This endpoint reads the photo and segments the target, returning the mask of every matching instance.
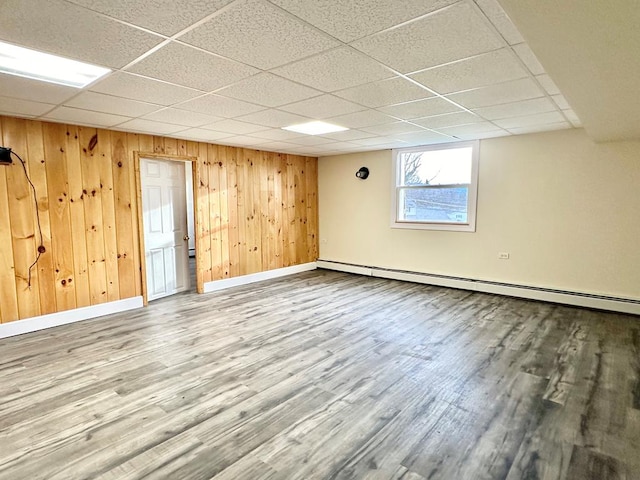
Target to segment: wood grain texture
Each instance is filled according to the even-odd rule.
[[[320,270],[206,295],[186,293],[153,302],[147,309],[0,340],[0,479],[264,479],[401,479],[405,480],[498,479],[592,480],[640,478],[640,413],[636,399],[638,376],[638,317]]]
[[[33,272],[31,289],[27,286],[28,268],[34,259],[39,240],[32,192],[18,162],[0,169],[0,292],[0,323],[143,295],[144,278],[138,209],[139,203],[134,156],[152,155],[182,160],[196,158],[194,200],[198,228],[196,233],[197,287],[202,292],[206,282],[317,260],[317,239],[302,227],[310,216],[317,218],[317,159],[153,136],[26,120],[0,116],[0,140],[24,159],[37,190],[45,251]],[[285,241],[287,248],[287,262],[283,261]],[[285,200],[280,193],[288,192]]]

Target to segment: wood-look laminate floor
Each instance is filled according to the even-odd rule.
[[[207,295],[187,293],[154,302],[151,307],[0,341],[0,478],[5,479],[365,479],[599,479],[640,479],[640,318],[320,270]]]

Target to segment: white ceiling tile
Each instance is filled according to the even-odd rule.
[[[336,143],[334,140],[321,137],[322,136],[316,136],[304,135],[306,136],[294,138],[287,141],[295,145],[313,146],[327,144],[331,144]]]
[[[350,88],[333,93],[335,95],[372,108],[384,106],[426,98],[434,96],[432,93],[401,77],[397,77],[388,80],[384,80]]]
[[[499,129],[501,130],[494,130],[485,132],[471,133],[461,133],[456,135],[457,138],[461,140],[476,140],[494,138],[508,136],[512,134],[505,130]]]
[[[348,47],[341,47],[274,69],[273,73],[310,86],[325,92],[330,92],[351,87],[365,83],[392,77],[394,73],[370,58]]]
[[[510,49],[505,48],[449,64],[433,68],[411,75],[413,79],[441,94],[446,94],[527,77],[528,73]]]
[[[295,124],[307,122],[311,120],[311,118],[277,110],[272,109],[268,110],[264,110],[259,112],[241,116],[235,119],[242,121],[259,125],[275,128],[279,128]]]
[[[571,128],[571,124],[567,122],[562,122],[558,123],[525,127],[521,127],[509,129],[510,132],[514,134],[520,134],[535,133],[551,131],[567,129]]]
[[[546,73],[544,68],[528,45],[525,43],[521,43],[512,47],[516,53],[531,72],[535,75],[541,75]]]
[[[583,125],[582,124],[576,113],[572,110],[570,109],[568,110],[564,110],[563,112],[566,117],[571,123],[574,127],[580,127]]]
[[[328,122],[349,128],[359,128],[369,126],[395,122],[397,119],[384,114],[375,110],[367,110],[359,112],[327,118]]]
[[[265,143],[265,140],[244,135],[237,136],[225,137],[222,142],[226,145],[243,146],[256,146]]]
[[[172,136],[189,140],[203,141],[206,142],[214,142],[231,136],[230,134],[226,133],[217,132],[209,130],[197,128],[193,128],[184,130]]]
[[[0,93],[4,96],[44,103],[57,104],[62,102],[70,98],[78,93],[79,89],[33,80],[12,75],[0,74]]]
[[[556,104],[560,109],[565,110],[570,109],[571,107],[566,99],[563,95],[559,94],[558,95],[554,95],[551,97]]]
[[[119,125],[118,124],[118,129],[127,130],[127,131],[131,130],[141,132],[153,134],[170,134],[185,130],[185,126],[149,121],[151,120],[138,119],[134,119]]]
[[[301,18],[345,42],[351,41],[423,15],[453,3],[458,0],[370,0],[366,1],[358,0],[271,0],[271,1]]]
[[[220,117],[230,118],[259,111],[265,109],[263,107],[233,99],[213,94],[204,96],[188,101],[177,106],[177,108]]]
[[[281,129],[282,128],[275,128],[277,129],[264,130],[256,132],[251,134],[251,136],[262,140],[263,141],[281,141],[287,140],[298,137],[303,136],[302,134]]]
[[[471,136],[483,133],[500,131],[502,129],[490,122],[479,122],[479,123],[440,128],[438,131],[447,135],[458,136],[463,135],[467,136]]]
[[[398,134],[405,133],[409,133],[424,130],[419,126],[405,122],[397,122],[395,123],[387,124],[367,127],[363,127],[362,130],[378,135],[392,136]]]
[[[322,94],[322,92],[269,73],[262,73],[243,80],[231,86],[218,91],[215,93],[226,96],[270,107],[275,107],[314,97]]]
[[[310,99],[280,107],[281,110],[318,119],[322,119],[333,116],[365,110],[365,107],[353,103],[328,94],[327,94]]]
[[[337,150],[354,150],[358,148],[358,145],[357,145],[352,142],[348,142],[342,141],[324,145],[321,146],[328,149]]]
[[[455,138],[435,132],[427,131],[426,130],[422,132],[416,132],[407,134],[403,134],[396,136],[396,139],[407,143],[412,146],[451,142],[456,140]]]
[[[211,91],[238,81],[259,72],[254,68],[174,42],[171,42],[133,66],[128,70],[132,72],[184,86],[205,91]]]
[[[505,129],[511,129],[515,128],[558,123],[565,121],[565,119],[560,112],[555,111],[540,114],[515,117],[499,120],[495,120],[494,123]]]
[[[171,124],[180,125],[187,127],[199,127],[203,125],[209,124],[222,119],[221,117],[217,117],[212,115],[208,115],[174,108],[165,108],[167,109],[160,110],[145,116],[144,119],[153,121]]]
[[[231,133],[229,134],[244,135],[251,134],[262,130],[266,130],[268,128],[266,127],[230,119],[227,119],[219,121],[201,127],[217,131]]]
[[[453,104],[441,98],[436,97],[387,107],[380,108],[380,111],[406,120],[447,113],[459,112],[463,110]]]
[[[474,112],[488,120],[494,120],[527,115],[531,115],[554,111],[557,109],[552,102],[546,97],[539,98],[480,108],[474,109]]]
[[[2,23],[0,30],[0,39],[12,43],[77,60],[114,68],[122,67],[162,41],[161,37],[142,31],[97,14],[91,11],[61,0],[3,0],[0,4],[0,16]]]
[[[296,149],[300,145],[295,145],[287,142],[275,141],[273,142],[267,142],[259,145],[261,150],[276,151],[285,152],[291,149]]]
[[[561,93],[559,89],[555,83],[548,74],[535,76],[538,81],[549,95],[555,95]]]
[[[182,0],[144,0],[140,1],[122,0],[67,0],[73,3],[135,25],[169,36],[173,35],[231,2],[233,0],[214,0],[204,1]]]
[[[452,100],[467,108],[476,108],[502,104],[545,96],[543,92],[531,78],[526,78],[518,80],[467,91],[450,95],[447,96]]]
[[[485,22],[478,12],[467,3],[459,3],[424,18],[404,25],[354,42],[353,46],[385,64],[405,73],[416,71],[497,49],[503,46],[504,42]]]
[[[3,114],[34,117],[42,115],[55,107],[55,105],[30,101],[28,100],[0,96],[0,110]]]
[[[203,94],[201,91],[179,86],[148,78],[122,72],[116,72],[94,85],[90,87],[91,91],[113,95],[147,102],[166,106],[185,101]]]
[[[323,137],[332,139],[336,141],[349,141],[359,139],[370,138],[374,136],[374,134],[358,130],[351,130],[336,132],[323,135]]]
[[[180,37],[181,41],[262,69],[270,69],[339,45],[337,41],[289,15],[270,3],[258,0],[239,0],[226,10],[209,21]]]
[[[483,120],[476,115],[464,111],[457,113],[452,113],[411,120],[412,122],[427,128],[435,129],[445,127],[461,125],[479,122]]]
[[[159,105],[150,104],[104,94],[87,91],[82,93],[64,104],[67,106],[106,113],[133,117],[141,116],[159,109]]]
[[[95,126],[102,127],[110,127],[121,123],[131,119],[129,117],[90,111],[68,107],[60,106],[45,116],[44,119],[73,123],[74,124]]]
[[[398,141],[396,138],[390,137],[378,136],[373,138],[361,139],[353,140],[351,143],[364,146],[370,146],[385,145],[394,143]],[[397,137],[399,138],[402,136],[400,135]]]
[[[521,43],[525,41],[522,36],[500,5],[497,0],[475,0],[478,5],[500,33],[510,45]]]

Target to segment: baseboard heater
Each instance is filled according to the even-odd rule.
[[[369,276],[461,289],[523,298],[597,309],[640,315],[640,299],[625,298],[578,292],[484,280],[394,269],[353,264],[319,259],[317,263],[318,268],[340,271]]]

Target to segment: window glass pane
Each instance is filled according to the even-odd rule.
[[[399,154],[401,173],[401,185],[432,185],[455,184],[471,184],[472,158],[472,147],[464,147],[462,148],[451,148],[439,150],[429,150],[421,152],[405,152]]]
[[[468,187],[427,188],[400,188],[398,207],[398,220],[412,222],[460,223],[467,223]]]

